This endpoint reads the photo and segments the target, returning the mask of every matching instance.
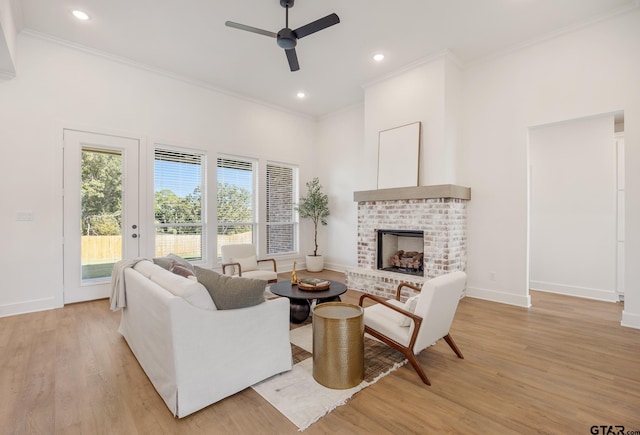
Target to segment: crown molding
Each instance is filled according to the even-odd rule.
[[[319,121],[324,121],[333,117],[338,116],[347,112],[360,108],[364,109],[364,101],[358,101],[358,102],[345,106],[324,114],[320,115],[316,119]]]
[[[10,3],[11,11],[14,23],[14,26],[17,34],[24,28],[24,17],[21,0],[10,0],[9,3]]]
[[[248,102],[309,120],[317,121],[317,117],[302,113],[280,106],[273,104],[213,85],[204,81],[195,79],[160,68],[155,67],[124,57],[112,54],[83,45],[30,29],[26,28],[20,34],[68,48],[107,60],[171,79],[227,96],[239,99]]]
[[[364,84],[360,86],[365,89],[410,71],[418,67],[432,62],[444,58],[450,61],[456,66],[461,69],[467,69],[478,65],[513,53],[518,51],[541,43],[576,31],[630,12],[640,7],[640,0],[631,0],[628,4],[601,14],[584,21],[564,27],[536,37],[525,42],[513,45],[485,56],[480,57],[469,61],[463,61],[447,49],[434,53],[410,63]]]
[[[0,81],[10,80],[16,77],[16,73],[14,72],[4,70],[0,70]]]
[[[462,67],[462,62],[448,49],[442,50],[419,59],[408,64],[387,74],[361,85],[362,88],[365,89],[403,74],[414,69],[441,59],[449,60],[459,67]]]
[[[465,62],[462,66],[463,69],[468,69],[511,54],[522,50],[582,29],[633,11],[640,7],[640,0],[631,0],[628,4],[601,14],[584,21],[567,26],[541,35],[522,43],[516,44],[490,54]]]

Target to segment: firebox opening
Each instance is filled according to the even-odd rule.
[[[377,269],[382,270],[403,273],[418,276],[424,276],[424,232],[411,230],[377,230]]]

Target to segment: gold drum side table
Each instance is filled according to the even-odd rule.
[[[364,378],[364,333],[363,308],[356,305],[339,302],[326,302],[315,306],[313,310],[313,377],[317,382],[326,387],[336,389],[345,389],[357,386]]]

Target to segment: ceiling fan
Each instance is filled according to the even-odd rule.
[[[278,46],[284,49],[286,54],[290,69],[292,72],[300,69],[295,48],[298,39],[302,38],[336,24],[340,22],[339,16],[333,13],[294,30],[289,28],[288,17],[289,8],[294,6],[294,0],[280,0],[280,5],[286,9],[285,27],[277,33],[229,21],[225,23],[226,26],[259,34],[271,37],[276,38]]]

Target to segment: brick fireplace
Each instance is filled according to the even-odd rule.
[[[354,200],[358,202],[358,236],[357,243],[358,267],[347,271],[347,284],[349,288],[385,297],[395,297],[395,292],[398,284],[403,281],[420,287],[427,280],[452,271],[466,269],[466,208],[470,195],[470,188],[453,185],[439,185],[375,190],[354,193]],[[378,269],[378,239],[377,231],[381,230],[422,231],[424,251],[423,268],[424,276],[411,275]],[[407,291],[402,300],[411,295]]]

